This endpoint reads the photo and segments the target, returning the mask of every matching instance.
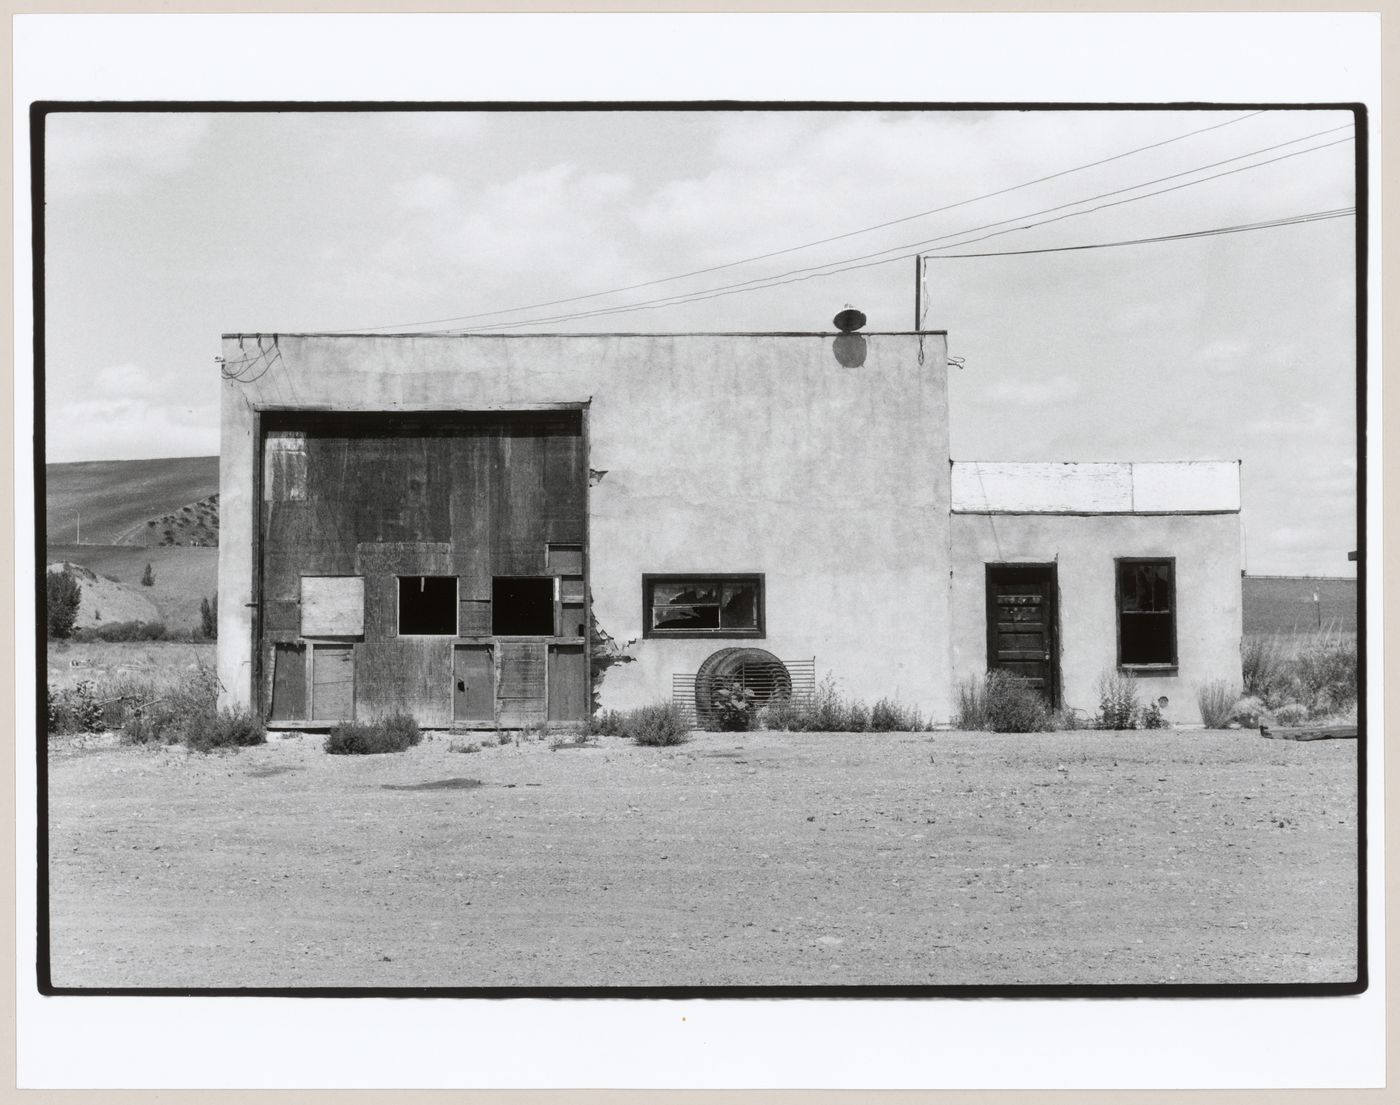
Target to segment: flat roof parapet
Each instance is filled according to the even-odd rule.
[[[952,511],[957,514],[1194,514],[1237,513],[1240,509],[1240,461],[1070,462],[1006,462],[952,461]]]

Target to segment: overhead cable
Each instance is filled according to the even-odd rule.
[[[1143,200],[1339,145],[1352,140],[1348,137],[1334,141],[1138,195],[1028,223],[1021,221],[1137,189],[1266,151],[1257,151],[1180,173],[1019,216],[864,255],[727,285],[630,304],[509,322],[454,329],[448,332],[471,333],[518,328],[522,326],[554,323],[701,301],[887,264],[915,256],[934,243],[1000,226],[1004,228],[977,238],[948,243],[948,249]],[[1006,228],[1005,223],[1018,223]]]
[[[438,325],[549,307],[632,291],[720,271],[801,251],[945,212],[1109,163],[1242,122],[1265,112],[1259,110],[1202,128],[1049,174],[1024,182],[927,210],[813,241],[682,273],[600,291],[529,304],[431,320],[360,327],[324,332],[335,334]]]

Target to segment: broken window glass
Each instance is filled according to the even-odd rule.
[[[647,635],[665,635],[762,636],[762,576],[680,577],[649,577],[645,581]]]

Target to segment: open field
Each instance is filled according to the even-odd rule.
[[[87,642],[60,641],[49,643],[47,651],[47,682],[56,688],[70,687],[82,679],[99,683],[122,679],[137,679],[150,682],[157,688],[168,688],[201,664],[213,668],[215,661],[215,646],[213,642]]]
[[[218,456],[124,461],[102,461],[45,465],[46,532],[49,543],[77,542],[80,516],[84,543],[141,544],[145,538],[145,522],[216,494],[219,489]]]
[[[1278,576],[1245,576],[1242,581],[1243,615],[1243,630],[1246,635],[1310,633],[1321,627],[1355,633],[1357,629],[1357,580],[1352,578],[1288,577]]]
[[[1356,742],[1272,742],[1243,731],[1128,733],[700,734],[680,748],[644,749],[607,737],[596,747],[551,750],[543,741],[454,754],[442,735],[398,756],[330,757],[315,736],[210,756],[56,740],[50,746],[52,965],[55,986],[504,986],[1338,982],[1356,977]]]

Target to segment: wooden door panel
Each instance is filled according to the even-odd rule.
[[[354,685],[354,662],[353,647],[346,645],[318,645],[314,646],[312,661],[312,719],[330,721],[353,719]]]
[[[1024,679],[1054,704],[1058,694],[1058,653],[1055,638],[1055,609],[1056,589],[1054,567],[989,565],[987,571],[987,613],[988,669],[1005,671]]]
[[[551,647],[549,655],[548,682],[548,716],[550,721],[581,721],[587,719],[589,692],[584,648],[582,644],[574,645],[559,644]]]
[[[495,666],[491,648],[486,645],[460,645],[455,648],[454,697],[454,719],[458,721],[491,721],[495,715]]]

